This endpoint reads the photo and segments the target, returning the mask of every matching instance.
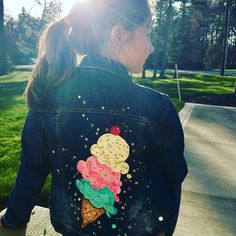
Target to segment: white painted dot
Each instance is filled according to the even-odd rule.
[[[87,117],[86,120],[89,120]]]
[[[86,101],[83,100],[83,104],[86,104]]]
[[[55,150],[52,150],[52,153],[55,154]]]
[[[82,114],[82,117],[85,117],[85,114]]]
[[[95,129],[98,131],[100,131],[100,128]]]
[[[81,99],[81,97],[82,96],[78,95],[78,99]]]
[[[70,181],[67,183],[70,185],[72,185],[72,182]]]
[[[89,146],[85,145],[84,144],[84,148],[87,148]]]
[[[125,108],[120,109],[123,111],[121,112],[125,112]]]
[[[159,216],[158,219],[159,221],[163,221],[165,219],[161,216]]]
[[[95,124],[91,123],[91,127],[94,127],[94,125]]]
[[[97,135],[100,133],[96,132],[96,136]]]
[[[85,141],[88,141],[88,138],[85,138]]]
[[[100,108],[103,110],[106,108],[103,106]]]
[[[81,135],[81,138],[83,138],[83,135]]]
[[[146,149],[146,146],[144,144],[143,149]]]
[[[127,107],[128,111],[130,108],[131,107]]]
[[[64,148],[62,148],[63,153],[66,149]]]
[[[109,130],[109,128],[106,128],[105,131],[108,132]]]
[[[136,144],[132,143],[131,142],[131,146],[134,146]]]

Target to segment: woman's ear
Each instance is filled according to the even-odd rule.
[[[116,49],[119,49],[124,42],[130,37],[130,32],[124,29],[125,28],[121,25],[116,25],[112,28],[111,35],[111,41],[113,45]]]

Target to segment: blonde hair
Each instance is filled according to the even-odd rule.
[[[103,49],[106,45],[110,33],[112,29],[116,24],[120,24],[126,29],[131,31],[145,23],[151,14],[150,8],[148,0],[87,0],[82,3],[81,1],[77,1],[66,18],[64,18],[49,24],[43,32],[39,41],[38,60],[32,72],[24,94],[26,94],[28,105],[36,107],[42,105],[50,90],[69,79],[75,68],[77,55],[96,54],[100,54]]]

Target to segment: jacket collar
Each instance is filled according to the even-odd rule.
[[[84,56],[79,64],[79,68],[83,69],[84,68],[98,70],[100,70],[108,72],[114,75],[115,76],[120,77],[120,78],[132,81],[132,79],[128,72],[128,71],[125,66],[118,62],[108,58],[100,56],[100,55],[95,54],[93,55],[88,55]]]

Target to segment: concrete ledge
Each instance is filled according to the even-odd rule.
[[[53,227],[50,222],[49,211],[49,210],[50,209],[37,206],[33,209],[30,221],[27,225],[27,227],[15,230],[7,230],[0,226],[0,236],[60,236],[62,235],[56,232],[55,232]],[[4,214],[5,210],[3,210],[0,214],[0,216]]]

